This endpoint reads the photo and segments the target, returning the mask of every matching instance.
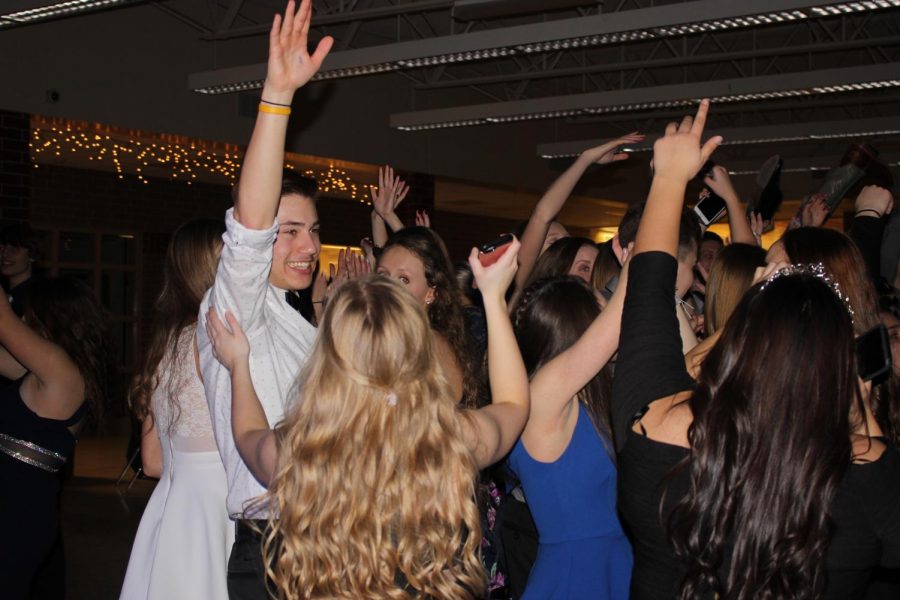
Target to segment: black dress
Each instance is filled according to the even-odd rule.
[[[75,439],[69,428],[79,422],[87,412],[87,403],[83,404],[70,419],[59,420],[40,417],[26,406],[19,393],[24,377],[0,389],[0,516],[2,520],[2,534],[0,538],[0,588],[3,599],[14,600],[27,597],[36,571],[52,548],[57,537],[58,525],[58,496],[60,481],[56,471],[74,451]],[[36,446],[57,456],[48,455],[20,442]]]
[[[673,301],[677,264],[672,256],[657,251],[636,255],[631,264],[616,374],[613,385],[613,424],[619,459],[619,509],[632,540],[635,563],[632,579],[632,599],[656,600],[674,597],[683,571],[669,544],[665,524],[672,509],[688,492],[688,474],[685,468],[670,478],[671,470],[690,453],[688,449],[655,441],[633,431],[632,423],[652,401],[692,388],[693,382],[686,372]],[[825,598],[847,600],[862,597],[873,569],[879,565],[892,568],[900,565],[900,455],[890,446],[878,460],[867,464],[852,464],[840,485],[832,507],[835,530],[826,555],[827,580]],[[660,519],[660,497],[665,488],[667,492]],[[727,564],[720,573],[720,578],[727,577]]]

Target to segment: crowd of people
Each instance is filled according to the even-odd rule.
[[[394,212],[409,187],[387,167],[373,190],[372,235],[360,253],[342,252],[336,269],[322,274],[315,183],[281,168],[294,93],[313,77],[333,44],[328,36],[309,54],[310,0],[290,1],[272,25],[266,80],[232,207],[222,220],[192,220],[174,232],[166,258],[154,326],[128,397],[141,428],[141,453],[145,474],[159,478],[133,543],[121,599],[395,598],[474,599],[896,598],[900,592],[900,312],[895,285],[900,248],[885,230],[894,202],[889,188],[869,184],[858,193],[849,234],[821,226],[835,205],[821,196],[805,203],[795,225],[767,250],[760,245],[772,208],[746,213],[724,167],[703,168],[723,139],[703,136],[710,105],[704,99],[694,114],[668,126],[653,145],[653,178],[646,201],[628,209],[613,239],[603,244],[572,235],[555,219],[587,167],[628,159],[621,147],[645,139],[635,132],[586,151],[553,183],[518,230],[471,252],[466,263],[454,264],[426,213],[407,227]],[[0,298],[0,374],[11,380],[0,403],[0,500],[9,520],[0,549],[0,587],[7,598],[27,598],[57,539],[59,475],[86,420],[100,416],[109,361],[103,312],[88,287],[63,278],[29,282],[36,248],[19,230],[5,230],[1,263],[11,299]],[[730,232],[728,242],[703,228],[684,197],[700,171],[705,186],[725,202]]]

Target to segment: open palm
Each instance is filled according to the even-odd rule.
[[[270,35],[269,55],[267,73],[267,87],[274,90],[291,93],[305,84],[315,75],[333,45],[333,38],[326,36],[320,41],[312,56],[308,51],[308,34],[312,16],[312,0],[302,0],[299,9],[295,9],[295,0],[290,0],[287,5],[284,18],[279,15],[275,16]]]

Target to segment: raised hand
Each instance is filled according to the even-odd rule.
[[[722,136],[715,136],[701,144],[701,139],[706,122],[709,105],[709,100],[702,100],[695,117],[687,116],[679,123],[670,123],[667,127],[664,136],[655,141],[653,158],[654,174],[656,178],[673,180],[685,184],[696,175],[722,141]]]
[[[325,298],[333,296],[338,287],[344,283],[365,276],[371,272],[371,267],[362,254],[355,252],[350,248],[347,248],[339,250],[337,267],[333,264],[329,264],[329,280],[325,294]]]
[[[624,136],[607,142],[602,145],[583,151],[582,156],[597,164],[606,164],[612,162],[625,160],[629,158],[629,154],[625,152],[619,152],[619,147],[626,144],[632,144],[640,142],[644,140],[646,136],[637,132],[633,132]]]
[[[416,226],[430,228],[431,226],[430,218],[426,210],[416,210],[415,222]]]
[[[711,170],[710,175],[704,178],[704,182],[708,187],[725,201],[730,202],[734,200],[738,200],[738,196],[730,179],[727,169],[721,165],[717,165]]]
[[[507,290],[512,282],[518,267],[517,257],[521,243],[514,237],[509,247],[495,263],[487,267],[483,266],[479,259],[479,248],[473,248],[468,260],[474,276],[477,286],[485,300],[491,299],[503,301]]]
[[[395,231],[402,229],[403,225],[396,216],[395,209],[405,198],[409,191],[409,187],[399,176],[395,176],[393,169],[389,166],[379,169],[379,185],[370,189],[375,212]]]
[[[235,316],[229,311],[225,312],[228,328],[219,317],[215,308],[211,308],[207,314],[206,321],[207,332],[211,340],[213,353],[217,360],[231,372],[240,363],[248,361],[250,352],[250,345]]]
[[[829,212],[829,208],[825,201],[824,195],[820,194],[815,194],[808,202],[804,204],[801,210],[800,221],[801,226],[808,227],[819,227],[827,220]]]
[[[316,73],[333,45],[333,39],[329,35],[321,39],[312,56],[308,51],[308,34],[312,16],[312,0],[302,0],[298,9],[295,10],[295,0],[289,0],[285,10],[285,16],[276,15],[270,32],[268,65],[264,91],[273,94],[279,94],[279,100],[264,94],[264,99],[277,102],[284,99],[283,94],[291,95],[310,80]]]
[[[762,246],[761,238],[765,228],[765,222],[760,212],[751,212],[749,219],[752,234],[758,246]]]

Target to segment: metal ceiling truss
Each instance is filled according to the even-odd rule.
[[[421,99],[426,103],[430,99],[427,92],[457,88],[468,88],[509,100],[545,95],[552,89],[555,93],[581,93],[598,90],[649,86],[708,79],[762,75],[846,64],[873,64],[900,59],[900,10],[888,13],[844,15],[827,19],[795,21],[767,28],[764,36],[752,31],[706,32],[679,40],[664,39],[640,42],[612,48],[566,50],[534,57],[528,61],[499,60],[492,66],[494,73],[486,74],[475,65],[453,66],[441,71],[413,73],[421,82],[413,88],[424,93]]]
[[[590,115],[603,115],[664,109],[684,108],[696,103],[699,98],[709,98],[718,103],[745,103],[763,100],[792,99],[821,95],[840,94],[900,88],[900,61],[875,65],[857,66],[747,77],[701,81],[545,97],[507,102],[500,102],[391,114],[391,127],[409,131],[546,119],[553,119]]]
[[[723,146],[746,145],[803,142],[838,139],[870,139],[900,135],[900,115],[890,118],[874,118],[839,121],[809,122],[729,129],[725,128],[716,128],[708,132],[708,136],[723,135]],[[537,147],[537,154],[545,159],[576,156],[585,150],[602,144],[607,140],[594,139],[555,143],[542,144]],[[630,146],[627,151],[638,152],[652,152],[652,141]]]
[[[677,44],[694,45],[693,37],[706,32],[766,29],[784,22],[824,19],[900,7],[900,0],[864,0],[850,3],[830,0],[693,0],[688,10],[683,3],[649,8],[516,25],[475,31],[469,23],[466,32],[334,52],[328,58],[317,78],[326,79],[443,66],[442,73],[450,72],[449,65],[478,62],[493,63],[508,56],[521,69],[533,69],[535,64],[548,65],[546,54],[562,50],[609,47],[625,49],[633,43],[645,40],[663,40],[672,47]],[[225,93],[258,88],[264,75],[265,64],[258,64],[191,75],[189,86],[193,89],[205,93]],[[441,34],[437,28],[416,28],[419,35]],[[436,0],[423,0],[399,6],[427,5]],[[313,23],[327,19],[329,15],[318,15]],[[423,84],[436,77],[433,73],[423,78]],[[329,31],[339,39],[339,31]],[[728,50],[724,45],[718,51]]]

